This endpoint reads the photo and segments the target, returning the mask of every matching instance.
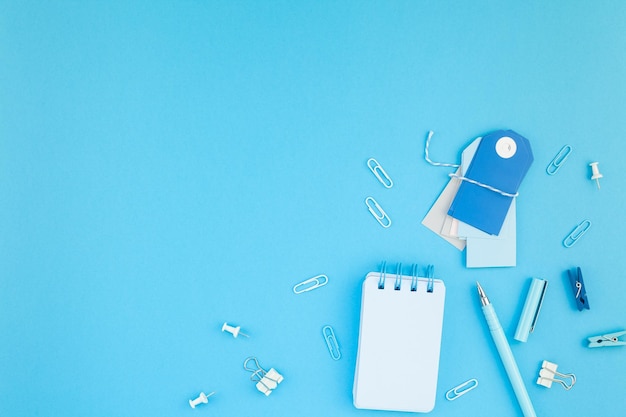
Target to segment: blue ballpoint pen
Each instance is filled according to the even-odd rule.
[[[503,330],[498,319],[494,309],[479,283],[477,281],[477,287],[481,302],[483,312],[493,339],[516,396],[524,416],[525,417],[536,417],[536,415],[522,379],[517,365]]]

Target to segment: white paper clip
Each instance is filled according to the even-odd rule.
[[[341,357],[341,351],[340,353],[339,345],[332,327],[327,325],[322,328],[322,333],[328,349],[331,357],[334,360],[339,360]]]
[[[298,294],[305,292],[324,286],[328,283],[328,277],[322,274],[317,276],[310,278],[297,284],[293,288],[293,293]]]
[[[205,404],[208,403],[208,398],[215,394],[215,392],[212,392],[208,394],[203,393],[202,391],[197,398],[192,400],[189,400],[189,404],[191,408],[195,409],[196,406],[203,403]]]
[[[373,217],[374,217],[383,228],[387,228],[391,226],[391,219],[373,197],[370,196],[365,199],[365,203]]]
[[[568,157],[572,151],[572,147],[569,145],[565,145],[557,154],[554,158],[550,163],[546,169],[547,175],[553,175],[557,173],[557,172]]]
[[[567,249],[573,246],[591,226],[591,222],[588,220],[584,220],[564,239],[563,244]]]
[[[464,395],[478,386],[478,382],[477,379],[473,378],[453,388],[446,392],[445,396],[447,400],[452,401]]]
[[[266,372],[260,365],[256,357],[248,357],[244,362],[243,368],[252,373],[251,380],[256,383],[256,388],[265,395],[268,396],[276,389],[279,384],[283,381],[284,377],[273,368]],[[251,368],[247,366],[250,361],[254,361],[256,368]]]
[[[576,378],[574,374],[564,374],[557,371],[558,365],[554,363],[544,360],[536,384],[549,388],[551,388],[553,382],[556,382],[562,385],[566,390],[570,390],[576,382]],[[556,379],[555,376],[558,376],[564,378],[569,378],[571,382],[570,384],[566,383],[565,381],[560,379]]]
[[[367,162],[368,167],[376,177],[382,185],[386,188],[392,188],[393,184],[392,180],[383,168],[376,159],[370,158]]]

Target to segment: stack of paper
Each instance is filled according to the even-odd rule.
[[[467,268],[482,267],[504,267],[516,265],[516,213],[515,194],[533,160],[532,152],[528,140],[512,131],[497,131],[476,139],[463,151],[461,165],[421,223],[460,250],[466,249],[466,264]]]

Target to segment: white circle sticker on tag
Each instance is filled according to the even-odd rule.
[[[497,153],[501,158],[506,159],[510,158],[515,155],[517,149],[517,145],[514,139],[505,136],[500,138],[496,143],[495,149]]]

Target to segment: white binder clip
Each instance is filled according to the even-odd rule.
[[[570,390],[576,382],[576,378],[574,374],[564,374],[557,371],[558,365],[554,363],[544,360],[536,383],[545,387],[551,388],[553,382],[556,382],[562,385],[566,390]],[[570,385],[563,380],[554,378],[557,376],[564,378],[569,378],[571,382]]]
[[[268,396],[272,393],[283,380],[283,376],[277,372],[273,367],[269,371],[265,371],[260,365],[256,357],[248,357],[244,362],[243,366],[245,370],[253,373],[250,379],[256,383],[256,388],[265,395]],[[251,360],[255,363],[256,368],[252,368],[248,367],[248,364]]]

